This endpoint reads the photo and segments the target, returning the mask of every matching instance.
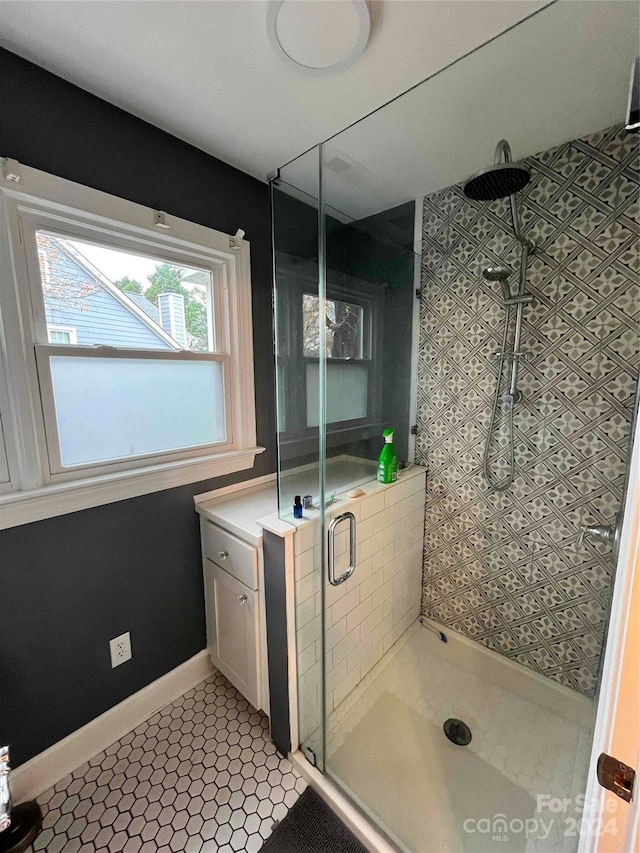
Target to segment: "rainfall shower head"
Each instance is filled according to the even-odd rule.
[[[501,163],[480,171],[466,181],[463,188],[464,194],[472,200],[485,201],[492,201],[515,194],[529,183],[530,173],[526,168],[512,163]]]
[[[492,201],[515,194],[529,183],[531,175],[528,169],[511,161],[511,153],[509,143],[505,140],[501,140],[496,148],[494,165],[480,171],[468,179],[463,186],[463,192],[470,199],[482,201]],[[501,161],[504,154],[504,162]]]

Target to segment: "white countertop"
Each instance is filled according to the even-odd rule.
[[[387,489],[394,488],[415,477],[425,473],[426,467],[415,464],[411,464],[398,472],[398,479],[395,483],[387,484],[381,484],[375,479],[347,486],[343,491],[338,490],[334,501],[325,507],[326,513],[330,515],[351,509],[365,498]],[[301,519],[294,519],[292,511],[261,518],[259,523],[266,529],[271,530],[278,535],[285,535],[282,530],[283,526],[299,529],[310,523],[318,520],[320,514],[318,509],[315,507],[311,509],[305,509]],[[353,489],[360,489],[362,494],[352,498],[347,493]]]
[[[277,513],[277,484],[275,478],[269,483],[260,482],[257,486],[253,481],[248,481],[245,488],[230,494],[224,494],[196,504],[196,511],[222,528],[257,547],[262,544],[262,527],[257,524],[257,519]]]
[[[261,547],[263,526],[279,535],[284,535],[320,517],[317,509],[305,510],[303,519],[294,519],[291,511],[278,515],[277,483],[275,475],[265,477],[195,497],[196,511],[202,516],[255,547]],[[393,487],[397,484],[383,485],[372,478],[367,482],[360,481],[359,487],[364,493],[361,498],[349,498],[345,493],[356,485],[347,483],[343,491],[338,490],[335,502],[327,506],[327,511],[343,509],[378,491]],[[398,484],[412,478],[425,470],[422,466],[411,465],[399,472]],[[300,471],[300,485],[307,485],[309,471]],[[293,479],[295,472],[290,472],[287,477]],[[304,488],[296,493],[304,494]]]

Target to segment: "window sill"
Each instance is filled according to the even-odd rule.
[[[0,529],[4,529],[152,493],[253,468],[256,455],[264,451],[264,447],[253,447],[185,461],[166,463],[146,468],[89,478],[77,481],[44,486],[35,490],[9,493],[0,497]]]

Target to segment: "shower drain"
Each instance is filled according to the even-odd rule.
[[[444,732],[446,736],[453,744],[465,746],[469,744],[472,738],[471,730],[467,724],[460,720],[455,718],[451,718],[446,720],[443,726]]]

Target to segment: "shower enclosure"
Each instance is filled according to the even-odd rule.
[[[295,533],[296,747],[402,851],[576,851],[581,797],[584,792],[615,567],[614,541],[623,505],[638,381],[638,138],[623,131],[629,69],[637,48],[634,4],[615,2],[553,3],[359,122],[279,169],[272,182],[280,517],[292,523],[294,496],[306,497],[305,524]],[[385,427],[393,427],[401,468],[397,485],[376,485],[376,463]],[[498,142],[497,166],[486,169]]]

